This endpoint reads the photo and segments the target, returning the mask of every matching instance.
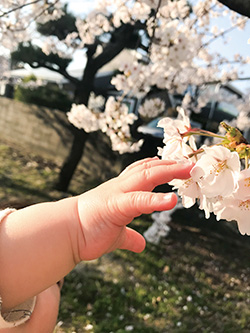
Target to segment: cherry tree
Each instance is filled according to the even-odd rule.
[[[239,69],[235,68],[236,63],[246,64],[250,62],[250,57],[244,58],[236,54],[233,60],[227,59],[219,54],[212,54],[209,50],[209,45],[216,39],[226,35],[233,29],[244,29],[247,19],[227,10],[217,2],[205,1],[194,2],[192,9],[185,0],[179,1],[109,1],[103,2],[99,5],[103,14],[110,6],[112,10],[112,22],[117,26],[126,23],[132,24],[139,21],[145,25],[142,29],[148,41],[146,54],[141,53],[131,62],[121,64],[120,73],[116,76],[111,81],[118,91],[122,91],[121,98],[113,102],[121,104],[124,96],[136,96],[140,98],[145,98],[152,87],[182,93],[190,86],[198,87],[210,83],[224,83],[239,79]],[[93,11],[79,28],[82,39],[91,38],[99,32],[95,25],[90,23],[97,11]],[[220,30],[215,26],[211,26],[212,20],[221,15],[231,15],[231,26],[225,31]],[[153,117],[157,116],[157,101],[151,101],[151,110],[146,111],[148,102],[139,109],[139,113],[145,112]],[[123,140],[115,140],[114,150],[119,150],[119,141],[124,143],[125,136],[109,127],[109,131],[114,139],[118,137]],[[87,124],[91,116],[81,118],[81,123],[75,121],[76,127],[91,131]],[[205,99],[203,93],[203,102],[199,99],[195,106],[197,111],[209,101],[209,96]],[[110,29],[109,22],[102,17],[101,25],[103,30]],[[77,116],[75,107],[69,114],[72,124]],[[99,127],[105,132],[107,127],[102,117]],[[187,94],[182,103],[192,102],[191,97]],[[126,143],[129,148],[139,148],[140,144],[128,146],[128,139]],[[165,107],[158,109],[158,116]],[[85,113],[87,106],[82,106]],[[221,67],[230,64],[226,69]],[[97,123],[100,118],[96,115]],[[107,106],[113,105],[110,101]],[[94,114],[89,108],[89,113]],[[80,106],[77,110],[78,116]],[[100,13],[98,8],[97,15]]]
[[[12,58],[13,62],[26,63],[35,68],[40,67],[44,67],[62,74],[75,88],[75,103],[83,105],[88,105],[90,94],[93,89],[94,79],[98,70],[110,61],[124,49],[138,48],[141,44],[140,30],[143,25],[139,21],[134,24],[122,24],[119,26],[114,26],[108,31],[104,31],[101,27],[105,13],[96,16],[92,14],[92,27],[95,21],[95,32],[90,40],[90,34],[87,30],[84,34],[85,38],[81,39],[81,34],[84,28],[85,21],[88,22],[88,17],[86,20],[76,19],[67,12],[67,8],[63,7],[64,15],[57,20],[38,25],[37,29],[41,34],[37,43],[27,42],[19,44],[18,49],[12,53]],[[73,130],[74,138],[70,153],[62,168],[58,187],[62,190],[66,190],[77,165],[83,153],[84,148],[88,135],[88,131],[80,130],[75,127]],[[87,62],[81,78],[74,77],[69,74],[67,68],[72,59],[73,53],[80,49],[84,49],[86,54]]]
[[[137,151],[142,146],[142,141],[134,142],[130,132],[130,125],[136,120],[136,116],[129,114],[127,106],[123,102],[125,97],[134,96],[145,101],[138,110],[142,119],[148,119],[164,113],[165,108],[164,103],[158,99],[149,99],[150,91],[154,88],[182,94],[191,86],[201,87],[209,83],[224,83],[242,78],[239,65],[250,64],[250,58],[236,54],[233,58],[226,58],[218,52],[212,53],[209,47],[214,40],[228,37],[231,31],[245,28],[248,19],[227,8],[217,1],[193,1],[189,3],[185,0],[172,1],[164,0],[102,0],[97,3],[96,8],[83,18],[75,18],[67,12],[67,8],[60,7],[59,1],[35,1],[30,3],[31,10],[25,13],[23,17],[17,17],[27,6],[19,2],[20,12],[8,6],[13,20],[20,22],[29,22],[27,27],[31,28],[33,22],[32,15],[44,24],[38,24],[39,39],[35,45],[29,42],[28,35],[13,55],[12,59],[27,62],[33,67],[45,67],[63,74],[75,87],[75,103],[68,115],[69,121],[75,126],[73,146],[69,156],[62,169],[61,176],[61,189],[66,189],[82,154],[89,132],[100,130],[109,136],[113,149],[121,153]],[[100,69],[126,48],[137,50],[133,60],[120,64],[119,73],[110,81],[121,94],[116,98],[111,96],[101,108],[91,106],[90,97],[95,76]],[[81,79],[72,77],[67,69],[75,51],[86,50],[87,62]],[[209,99],[208,95],[197,100],[187,93],[183,100],[183,107],[200,109]],[[20,34],[26,26],[16,22],[15,29],[8,27],[9,22],[0,29],[14,35],[16,40],[22,40]],[[227,15],[232,23],[225,31],[212,24],[214,20]],[[45,17],[55,20],[44,22]],[[3,17],[10,18],[5,10]],[[246,107],[241,109],[247,114]],[[41,10],[46,3],[46,10]]]

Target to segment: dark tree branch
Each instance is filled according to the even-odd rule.
[[[28,22],[28,24],[24,27],[20,29],[14,29],[9,27],[8,29],[13,32],[23,31],[25,30],[34,22],[47,11],[55,5],[60,0],[56,0],[55,3],[50,4],[43,8],[41,12],[36,15],[36,16],[32,18],[32,20]],[[36,0],[19,6],[12,9],[6,12],[4,12],[0,14],[0,18],[6,16],[7,16],[13,12],[20,10],[25,7],[35,4],[41,1],[42,0]]]
[[[39,2],[41,0],[37,0],[30,2],[16,7],[9,10],[10,11],[3,12],[0,14],[0,18],[8,15],[13,12],[20,10],[25,7]]]
[[[245,16],[250,17],[250,1],[248,0],[218,0],[218,1],[232,10],[240,14]]]
[[[62,75],[71,82],[76,85],[79,84],[80,80],[70,75],[65,69],[59,68],[54,68],[54,67],[47,64],[43,62],[38,62],[36,65],[32,64],[29,65],[33,68],[38,68],[42,67],[48,69],[57,73],[60,73]]]
[[[104,48],[102,53],[93,59],[93,65],[97,71],[102,67],[113,59],[124,49],[129,48],[133,49],[137,46],[138,48],[138,39],[141,39],[136,32],[141,29],[145,29],[145,25],[144,25],[139,22],[137,22],[133,25],[125,24],[119,28],[114,32],[110,41]]]
[[[240,77],[236,79],[228,79],[227,82],[243,81],[250,81],[250,77]],[[202,84],[216,84],[221,83],[221,80],[215,80],[213,81],[209,81],[208,83],[208,81]]]

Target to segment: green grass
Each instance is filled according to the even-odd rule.
[[[49,194],[52,190],[52,179],[56,176],[57,170],[56,166],[51,162],[43,160],[39,157],[27,154],[24,152],[19,151],[12,147],[8,147],[7,145],[0,145],[0,182],[1,186],[0,199],[1,208],[7,205],[15,205],[20,206],[39,201],[49,200],[53,199],[53,195]]]
[[[199,230],[193,226],[188,229],[177,222],[173,222],[171,234],[157,246],[148,243],[146,250],[141,254],[135,254],[124,251],[117,251],[102,258],[92,263],[83,263],[66,278],[66,285],[63,292],[60,315],[60,319],[64,322],[64,332],[85,332],[84,328],[88,322],[94,326],[92,332],[126,332],[126,327],[133,327],[133,332],[232,332],[250,332],[249,306],[250,300],[249,275],[249,245],[244,242],[239,242],[240,236],[232,231],[232,235],[217,239],[213,233]],[[140,227],[145,225],[146,218],[137,219],[134,227]]]
[[[147,244],[146,250],[140,254],[129,253],[128,251],[116,251],[97,260],[80,264],[65,278],[57,327],[55,332],[64,332],[125,333],[130,331],[138,333],[173,333],[177,332],[206,333],[245,333],[250,332],[250,287],[249,282],[250,264],[250,238],[239,234],[234,225],[223,222],[216,222],[214,218],[205,221],[202,212],[194,208],[187,210],[180,210],[174,213],[169,236],[158,245]],[[53,191],[53,185],[58,177],[59,167],[51,162],[4,145],[0,145],[0,176],[1,180],[0,197],[0,205],[21,207],[34,202],[58,199],[68,194]],[[82,171],[78,171],[71,187],[71,193],[78,193],[99,182],[93,178],[87,183],[87,179]],[[132,227],[143,233],[152,222],[150,216],[143,216],[132,222]]]

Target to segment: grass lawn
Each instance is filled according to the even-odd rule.
[[[176,211],[170,224],[171,232],[159,245],[147,244],[146,250],[140,254],[135,254],[124,251],[118,251],[91,262],[80,263],[65,279],[57,328],[55,332],[65,332],[124,333],[128,332],[145,333],[199,332],[230,333],[250,332],[250,287],[249,282],[250,264],[250,238],[239,234],[233,223],[229,225],[225,222],[216,222],[214,218],[205,220],[202,212],[195,208]],[[36,202],[59,199],[68,195],[52,189],[58,175],[59,167],[53,163],[36,156],[21,152],[12,147],[1,144],[0,149],[0,176],[1,180],[0,195],[0,206],[22,207]],[[71,193],[79,193],[95,185],[95,178],[90,181],[82,171],[78,171],[71,187]],[[132,222],[132,227],[142,232],[152,223],[151,216],[142,216]]]

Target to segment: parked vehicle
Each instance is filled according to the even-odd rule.
[[[205,107],[203,107],[199,113],[192,112],[190,117],[191,127],[200,128],[211,131],[217,133],[220,122],[225,121],[230,121],[238,116],[238,111],[236,107],[230,102],[232,96],[236,96],[238,98],[242,98],[243,94],[239,90],[228,84],[229,85],[221,86],[219,88],[219,93],[223,97],[223,101],[212,100],[207,103]],[[156,118],[149,123],[138,127],[138,132],[146,135],[150,135],[157,138],[163,138],[163,129],[156,126],[161,118]],[[177,95],[171,95],[171,101],[173,109],[180,105],[181,105],[183,96],[179,94]],[[177,112],[173,113],[166,112],[166,116],[169,116],[173,118],[177,116]],[[207,87],[210,91],[210,92],[217,89],[216,85]],[[206,87],[202,92],[204,94]],[[218,90],[215,95],[218,96]]]
[[[164,132],[163,128],[159,127],[157,127],[159,120],[163,118],[161,117],[159,117],[152,120],[152,121],[147,124],[139,126],[137,129],[138,132],[146,135],[150,135],[157,138],[163,138]]]
[[[163,139],[164,133],[164,132],[163,128],[159,127],[158,128],[158,123],[163,117],[160,117],[156,118],[147,124],[145,125],[139,126],[137,129],[138,132],[143,134],[146,135],[150,135],[156,138],[158,138]],[[201,128],[201,124],[197,122],[191,121],[191,127],[194,128]]]

